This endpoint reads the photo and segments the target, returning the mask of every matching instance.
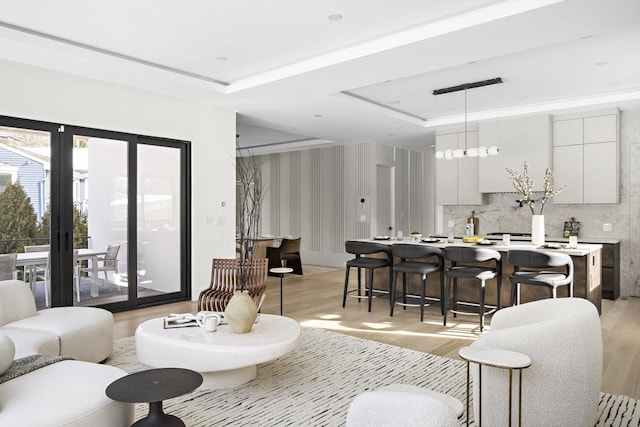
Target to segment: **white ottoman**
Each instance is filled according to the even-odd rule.
[[[397,384],[388,386],[375,391],[362,393],[356,397],[349,407],[346,424],[347,427],[373,427],[392,426],[415,427],[459,427],[458,417],[463,413],[463,404],[455,398],[427,389],[414,386]]]

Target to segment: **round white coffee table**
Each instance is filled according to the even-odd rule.
[[[258,364],[274,360],[292,351],[295,347],[301,335],[301,328],[297,321],[289,318],[275,315],[259,314],[259,320],[247,334],[234,334],[227,325],[219,325],[216,332],[207,332],[204,328],[192,327],[164,329],[163,318],[152,319],[140,324],[136,330],[135,337],[137,356],[141,363],[157,368],[170,367],[190,369],[201,373],[204,380],[201,388],[215,389],[233,387],[246,383],[256,377]]]

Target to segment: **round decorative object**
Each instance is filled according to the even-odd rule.
[[[15,354],[15,346],[13,342],[9,337],[0,334],[0,375],[4,373],[10,367],[13,362]]]
[[[229,324],[232,331],[239,334],[250,332],[253,325],[257,317],[258,310],[255,303],[247,291],[235,291],[233,296],[229,301],[224,311],[225,318]]]

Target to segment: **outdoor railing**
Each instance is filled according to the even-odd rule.
[[[25,237],[27,238],[0,239],[0,254],[11,253],[24,252],[24,246],[39,245],[43,245],[50,244],[50,237]],[[73,240],[75,249],[82,248],[88,248],[91,238],[90,236],[74,236]]]

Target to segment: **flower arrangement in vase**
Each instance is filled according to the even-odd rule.
[[[544,244],[544,221],[543,210],[546,202],[559,193],[566,187],[565,185],[555,190],[553,180],[554,173],[548,168],[545,170],[542,195],[539,199],[534,199],[534,182],[529,175],[527,162],[525,160],[523,172],[517,172],[509,168],[506,169],[510,176],[514,188],[521,198],[517,201],[521,207],[526,204],[529,208],[532,214],[532,243],[539,246]],[[538,214],[536,214],[535,207],[536,202],[539,202],[540,209]]]

